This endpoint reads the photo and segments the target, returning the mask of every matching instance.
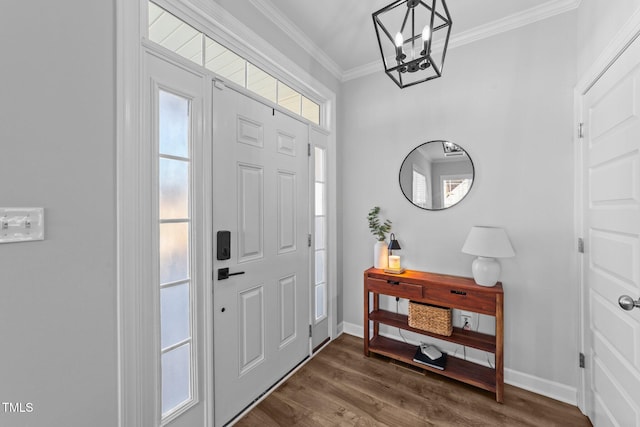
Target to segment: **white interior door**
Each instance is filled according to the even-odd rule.
[[[230,231],[229,259],[214,261],[214,306],[215,422],[217,426],[225,424],[307,357],[309,353],[309,224],[309,187],[308,126],[218,83],[213,90],[213,218],[214,232]],[[229,274],[244,273],[220,279],[217,272],[224,268],[229,268]]]
[[[582,111],[585,130],[583,145],[583,215],[585,250],[583,273],[584,287],[584,329],[586,361],[585,384],[586,397],[585,402],[588,415],[595,426],[640,426],[640,309],[625,311],[618,306],[618,298],[625,294],[637,299],[640,295],[640,60],[640,42],[636,41],[627,50],[582,98]]]

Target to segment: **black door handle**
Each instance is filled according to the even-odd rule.
[[[229,268],[219,268],[218,271],[218,280],[225,280],[232,276],[245,274],[244,270],[241,272],[229,273]]]

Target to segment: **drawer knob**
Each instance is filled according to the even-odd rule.
[[[460,295],[466,295],[467,293],[465,291],[451,290],[449,291],[453,294]]]
[[[393,285],[398,285],[401,283],[398,281],[387,280],[387,283]]]

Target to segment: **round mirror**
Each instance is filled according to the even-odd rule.
[[[427,142],[417,147],[408,154],[401,166],[399,176],[400,186],[405,197],[415,206],[428,210],[439,210],[448,208],[460,202],[468,193],[472,186],[474,178],[474,166],[466,151],[458,145],[448,141],[437,140]]]

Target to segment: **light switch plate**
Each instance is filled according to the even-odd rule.
[[[44,208],[0,208],[0,243],[9,243],[44,240]]]

